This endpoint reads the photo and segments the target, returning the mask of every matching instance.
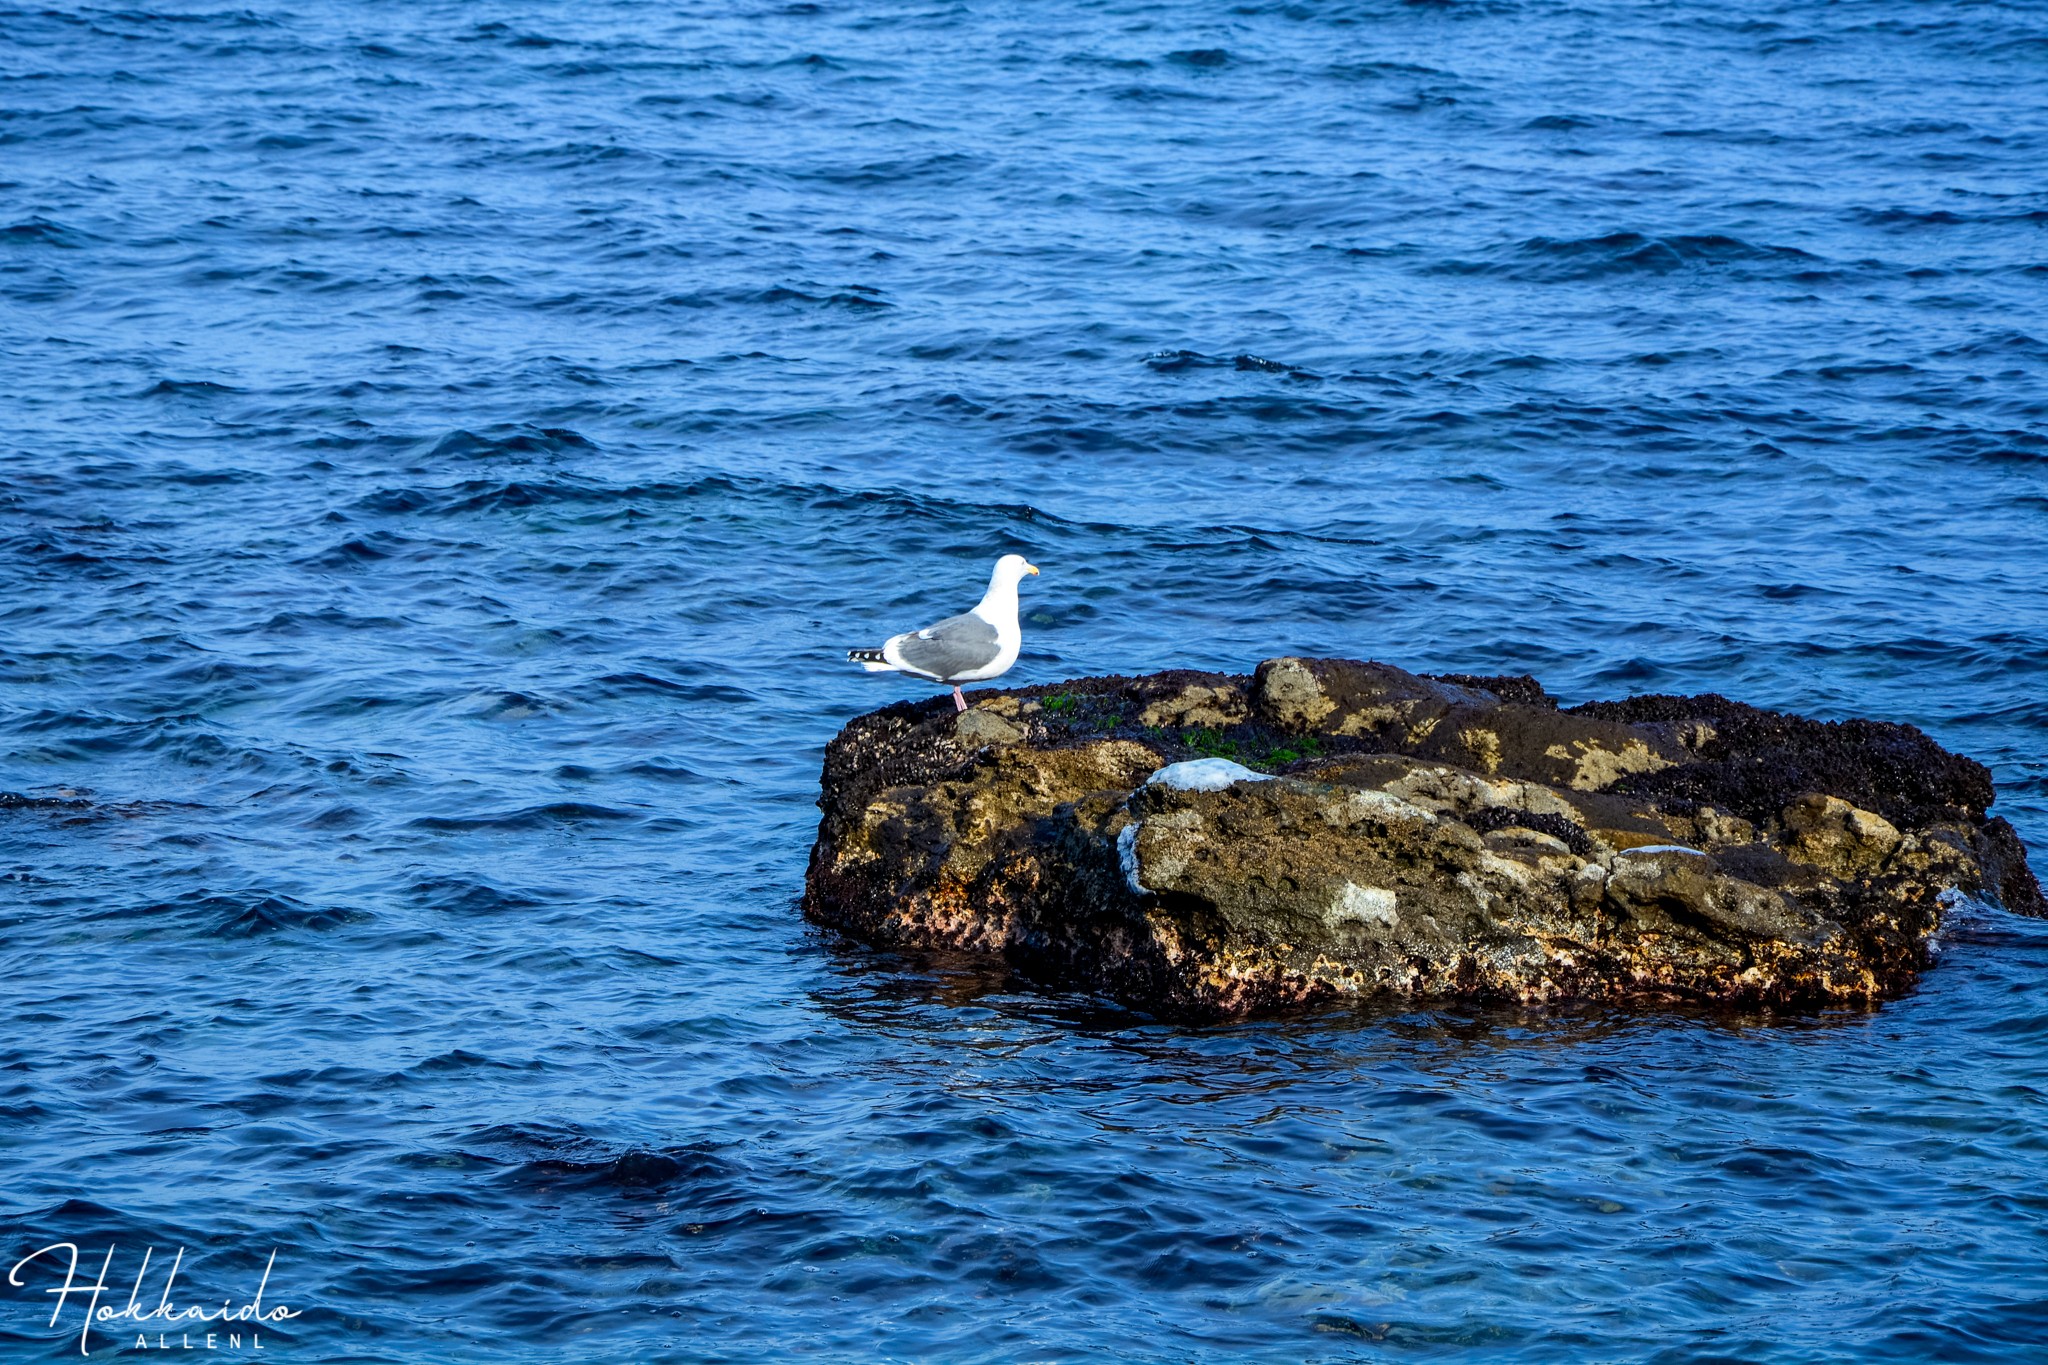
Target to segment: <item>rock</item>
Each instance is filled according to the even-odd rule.
[[[1803,720],[1714,697],[1647,697],[1562,710],[1528,677],[1422,677],[1379,663],[1282,657],[1244,677],[1183,672],[1091,679],[983,697],[957,718],[946,699],[893,706],[852,721],[827,748],[819,829],[803,900],[809,916],[881,945],[983,953],[1046,985],[1095,992],[1167,1017],[1212,1018],[1357,997],[1690,1000],[1796,1007],[1873,1002],[1906,989],[1930,961],[1929,943],[1957,894],[2048,915],[2015,832],[1992,816],[1989,774],[1904,725]]]
[[[987,709],[975,708],[957,714],[955,725],[955,736],[958,741],[969,746],[984,744],[1013,744],[1024,738],[1024,731]]]
[[[1486,774],[1506,770],[1583,790],[1600,790],[1621,776],[1672,767],[1684,757],[1677,738],[1621,724],[1561,713],[1546,699],[1509,700],[1475,685],[1419,677],[1385,665],[1336,660],[1282,658],[1262,662],[1253,678],[1253,704],[1260,716],[1279,728],[1366,739],[1390,750],[1443,759]]]
[[[1841,878],[1876,876],[1903,841],[1899,830],[1881,816],[1855,807],[1835,796],[1813,793],[1800,797],[1782,811],[1782,820],[1787,832],[1785,843],[1787,855]]]
[[[1230,686],[1207,686],[1200,684],[1188,684],[1172,695],[1151,701],[1138,715],[1138,724],[1147,727],[1166,727],[1225,726],[1240,723],[1247,718],[1246,700],[1241,689]]]

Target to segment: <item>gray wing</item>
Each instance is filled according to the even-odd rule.
[[[904,635],[891,642],[902,664],[921,673],[943,681],[988,665],[1000,652],[996,628],[972,612],[945,619],[925,629]]]

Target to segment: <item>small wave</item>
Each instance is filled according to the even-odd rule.
[[[1240,372],[1275,374],[1298,380],[1319,381],[1323,377],[1303,367],[1249,353],[1216,356],[1185,349],[1156,351],[1145,357],[1144,363],[1155,372],[1168,374],[1199,370],[1228,369]]]
[[[277,612],[260,623],[228,629],[224,634],[235,635],[256,633],[289,637],[316,636],[331,630],[388,632],[407,628],[409,623],[400,618],[375,615],[355,615],[337,606],[314,610]]]
[[[365,912],[345,909],[308,906],[293,899],[276,896],[268,896],[229,912],[211,931],[217,937],[243,937],[289,931],[326,932],[352,924],[366,922],[372,917]]]
[[[0,811],[58,811],[79,812],[93,809],[89,791],[78,789],[58,789],[57,791],[38,794],[7,791],[0,791]]]
[[[457,876],[440,876],[420,880],[409,887],[409,895],[418,902],[430,908],[456,914],[481,916],[514,913],[540,908],[545,902],[521,893],[503,890],[486,882]]]
[[[410,821],[410,827],[442,832],[470,832],[488,830],[524,830],[551,826],[636,821],[646,818],[644,812],[628,811],[591,803],[571,802],[553,802],[502,813],[476,816],[426,816]]]
[[[2022,449],[2015,446],[2001,446],[1970,453],[1969,458],[1988,464],[2034,465],[2048,463],[2048,449]]]
[[[2048,344],[2030,334],[2016,330],[2004,329],[1935,350],[1934,355],[1943,359],[1960,357],[2000,359],[2009,358],[2048,362]]]
[[[409,1077],[445,1075],[482,1070],[537,1070],[542,1064],[536,1061],[516,1062],[505,1061],[485,1056],[462,1048],[456,1048],[424,1059],[385,1079],[399,1082]]]
[[[144,397],[212,398],[242,392],[235,387],[213,381],[197,380],[185,381],[162,379],[143,392]]]
[[[995,166],[993,159],[979,154],[949,151],[927,155],[866,162],[851,168],[835,167],[803,170],[790,176],[798,182],[819,182],[843,188],[881,190],[928,182],[939,182],[951,188]]]
[[[661,781],[688,784],[702,783],[711,780],[704,775],[682,764],[649,761],[629,765],[619,770],[626,775],[649,778]]]
[[[467,713],[479,719],[497,721],[515,721],[558,710],[558,704],[543,697],[518,691],[475,693],[465,699],[469,709]]]
[[[1148,59],[1136,57],[1115,57],[1097,53],[1071,53],[1060,59],[1063,65],[1119,71],[1148,70],[1154,64]]]
[[[741,688],[722,684],[693,684],[637,672],[606,674],[596,681],[601,695],[611,697],[656,694],[671,695],[683,700],[746,705],[754,700],[753,694]]]
[[[299,562],[308,566],[326,569],[356,569],[404,554],[418,543],[406,537],[388,531],[377,531],[348,538]]]
[[[888,301],[880,296],[881,290],[869,286],[854,285],[829,293],[814,293],[785,286],[776,286],[745,297],[747,301],[769,304],[796,302],[834,304],[863,309],[892,307]]]
[[[1415,91],[1403,98],[1386,102],[1379,107],[1388,113],[1413,114],[1422,113],[1433,109],[1453,107],[1459,103],[1457,97],[1441,91],[1424,89]]]
[[[1137,104],[1161,104],[1172,103],[1217,102],[1220,97],[1199,89],[1167,85],[1132,85],[1113,91],[1110,97],[1116,101]]]
[[[569,1125],[505,1124],[479,1129],[459,1145],[458,1156],[502,1168],[504,1181],[513,1185],[596,1190],[731,1186],[737,1172],[708,1145],[626,1146],[606,1142],[579,1127]]]
[[[1867,362],[1859,364],[1830,365],[1820,367],[1814,372],[1821,378],[1830,382],[1840,382],[1875,376],[1915,375],[1922,372],[1915,365],[1899,362]]]
[[[428,453],[428,458],[469,460],[561,454],[572,451],[589,451],[595,449],[593,443],[575,431],[564,428],[545,428],[514,424],[475,432],[461,428],[440,438]]]
[[[70,250],[80,249],[95,239],[89,235],[42,217],[33,217],[0,230],[0,244],[15,246],[44,246]]]
[[[1325,77],[1336,80],[1379,80],[1397,76],[1445,77],[1450,73],[1437,68],[1395,61],[1375,61],[1371,62],[1337,64],[1323,68],[1322,73]]]
[[[1525,240],[1493,260],[1446,262],[1424,268],[1424,273],[1459,275],[1487,274],[1536,282],[1582,281],[1636,273],[1660,274],[1682,269],[1751,264],[1805,265],[1820,260],[1811,253],[1796,247],[1759,246],[1721,234],[1653,236],[1633,231],[1621,231],[1596,237],[1568,239],[1538,237]]]
[[[444,487],[383,489],[360,498],[352,507],[365,513],[447,515],[565,505],[618,505],[621,512],[630,511],[633,504],[681,502],[708,497],[735,496],[776,500],[808,497],[815,491],[801,486],[737,479],[723,474],[678,482],[607,484],[594,479],[568,477],[506,480],[475,479]]]
[[[725,1161],[706,1149],[686,1147],[652,1149],[629,1149],[614,1155],[578,1159],[562,1157],[541,1158],[521,1164],[506,1173],[504,1180],[517,1185],[601,1191],[618,1190],[655,1190],[678,1193],[731,1185],[734,1174]]]
[[[368,912],[340,907],[311,905],[290,896],[274,893],[224,894],[200,890],[188,892],[172,900],[110,908],[87,916],[95,920],[137,921],[150,928],[160,921],[192,928],[204,936],[225,938],[244,938],[280,933],[325,933],[353,924],[369,922],[373,917]]]
[[[611,142],[566,141],[515,153],[505,159],[537,171],[557,171],[575,168],[604,168],[618,174],[622,163],[636,163],[648,169],[664,170],[668,167],[661,156],[638,148]]]
[[[1976,225],[1984,226],[2006,224],[2038,226],[2048,221],[2048,210],[2036,209],[2012,212],[1964,213],[1946,209],[1858,208],[1849,215],[1853,220],[1875,228],[1912,229]]]

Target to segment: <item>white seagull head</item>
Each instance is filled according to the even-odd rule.
[[[1040,570],[1019,554],[1006,554],[997,561],[991,581],[991,587],[998,585],[1013,586],[1020,582],[1023,576],[1039,574]]]

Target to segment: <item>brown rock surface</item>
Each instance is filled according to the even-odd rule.
[[[1182,672],[1091,679],[980,697],[959,716],[945,699],[893,706],[852,721],[827,748],[820,829],[806,882],[805,913],[876,944],[986,953],[1047,984],[1094,991],[1166,1016],[1204,1018],[1380,993],[1522,999],[1708,1000],[1795,1007],[1874,1001],[1907,988],[1930,960],[1930,941],[1955,895],[1984,897],[2026,914],[2048,913],[2012,827],[1990,815],[1989,773],[1904,725],[1806,720],[1711,697],[1645,697],[1562,710],[1528,677],[1423,677],[1378,663],[1269,659],[1251,677]]]

